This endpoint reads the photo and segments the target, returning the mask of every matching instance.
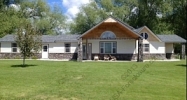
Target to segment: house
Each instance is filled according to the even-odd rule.
[[[175,43],[179,43],[182,45],[182,49],[181,54],[183,60],[185,57],[185,46],[186,40],[176,35],[157,35],[151,31],[148,27],[144,26],[137,29],[134,28],[125,23],[124,23],[119,20],[111,16],[96,25],[84,33],[80,35],[55,35],[57,36],[49,35],[42,35],[42,50],[37,56],[44,59],[76,59],[81,62],[83,59],[88,60],[93,60],[94,55],[98,55],[99,59],[103,59],[104,55],[110,55],[115,56],[117,60],[136,60],[141,62],[145,59],[150,59],[151,57],[155,57],[158,59],[169,59],[173,58],[174,51],[173,44]],[[20,57],[18,45],[14,41],[14,35],[6,35],[0,39],[0,58],[13,58]]]

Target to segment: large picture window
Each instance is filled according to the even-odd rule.
[[[105,54],[112,54],[116,53],[117,49],[117,43],[115,42],[100,42],[100,53]]]
[[[143,44],[143,51],[145,52],[149,52],[150,51],[149,48],[149,44]]]
[[[67,53],[72,52],[70,50],[71,44],[69,43],[65,43],[65,52]]]
[[[16,43],[12,43],[11,45],[12,49],[12,52],[15,52],[13,53],[17,52],[17,44]]]

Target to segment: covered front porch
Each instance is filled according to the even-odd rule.
[[[101,39],[83,39],[82,42],[82,59],[85,60],[94,60],[95,55],[96,56],[100,57],[97,59],[101,60],[105,60],[104,57],[108,56],[109,58],[110,61],[112,55],[114,57],[118,60],[129,60],[127,61],[133,60],[137,60],[138,52],[136,49],[136,43],[137,39],[128,38],[112,39],[103,39],[99,38]]]
[[[135,59],[139,62],[143,62],[143,44],[142,46],[143,40],[141,36],[140,36],[131,29],[131,27],[119,21],[112,18],[108,18],[83,34],[79,37],[78,46],[78,56],[77,60],[79,61],[86,60],[93,60],[95,55],[98,55],[100,60],[104,60],[104,56],[106,55],[111,56],[115,56],[117,60],[131,60]],[[138,40],[138,45],[136,45],[136,41]]]

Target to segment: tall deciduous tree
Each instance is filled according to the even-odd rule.
[[[41,35],[37,28],[33,26],[29,23],[28,22],[24,22],[18,29],[16,33],[18,33],[15,36],[15,40],[18,45],[21,55],[22,53],[23,61],[23,66],[25,66],[25,61],[26,57],[31,57],[38,53],[41,49]]]
[[[91,2],[90,4],[82,6],[80,9],[80,13],[78,13],[76,18],[74,19],[74,23],[71,23],[70,28],[71,33],[73,34],[77,33],[75,34],[81,34],[83,33],[92,27],[105,18],[106,18],[106,13],[101,10],[94,2]]]
[[[50,7],[44,0],[0,0],[0,17],[1,15],[0,22],[0,37],[1,37],[7,34],[11,34],[15,33],[16,29],[20,26],[20,20],[26,20],[24,19],[30,20],[30,23],[35,26],[37,26],[40,31],[43,34],[59,34],[63,33],[60,31],[64,29],[66,25],[65,20],[66,18],[62,13],[59,8],[55,6],[55,9],[51,8]],[[9,2],[12,1],[14,2]]]

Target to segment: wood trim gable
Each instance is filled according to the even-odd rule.
[[[137,38],[141,37],[142,38],[139,34],[134,31],[133,30],[131,26],[127,27],[126,24],[115,18],[111,16],[110,16],[104,20],[90,29],[84,33],[80,36],[77,38],[81,38],[92,31],[93,30],[100,26],[101,24],[105,23],[116,23],[123,27],[129,31],[133,33],[133,35],[137,36]],[[112,22],[110,22],[110,21],[111,21]]]

